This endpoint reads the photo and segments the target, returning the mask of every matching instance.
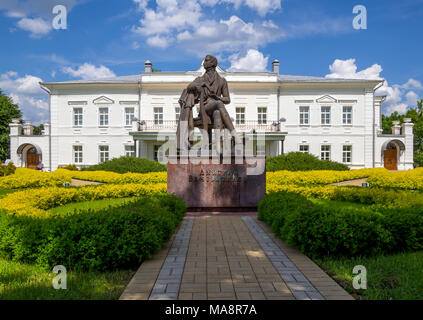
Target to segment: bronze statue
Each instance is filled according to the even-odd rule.
[[[235,140],[235,144],[242,144],[241,140],[238,136],[230,117],[226,109],[225,105],[230,103],[230,98],[227,81],[216,72],[217,60],[214,56],[207,55],[204,61],[203,65],[206,71],[204,75],[195,79],[182,93],[179,102],[181,109],[177,132],[177,147],[182,150],[186,150],[192,147],[190,140],[191,135],[195,127],[199,127],[209,132],[209,143],[211,140],[210,132],[211,128],[215,128],[216,151],[220,154],[220,142],[222,129],[228,129]],[[198,118],[193,118],[192,108],[199,103],[200,105],[200,114]],[[181,125],[184,121],[188,125],[185,129]]]

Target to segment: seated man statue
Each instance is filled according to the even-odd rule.
[[[217,153],[221,154],[220,142],[222,129],[228,129],[235,140],[235,144],[242,144],[242,141],[237,134],[230,117],[226,109],[225,104],[230,104],[230,99],[227,81],[216,72],[217,60],[214,56],[207,55],[204,61],[203,65],[206,71],[204,75],[195,79],[183,92],[179,101],[181,107],[181,111],[177,133],[177,147],[184,150],[191,148],[191,143],[189,140],[194,127],[200,127],[209,132],[209,126],[215,129],[216,149]],[[200,103],[200,114],[198,118],[193,119],[192,108],[198,103]],[[180,127],[184,120],[188,127],[184,130]],[[183,145],[179,145],[182,141]],[[211,137],[209,135],[209,142]]]

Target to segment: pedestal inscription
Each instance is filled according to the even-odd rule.
[[[168,193],[172,193],[181,198],[185,201],[190,210],[199,211],[215,211],[219,210],[226,211],[242,211],[255,210],[260,200],[264,197],[266,190],[266,180],[265,171],[258,175],[247,175],[247,169],[249,166],[253,167],[263,165],[264,159],[257,159],[256,162],[262,162],[262,164],[249,165],[244,159],[244,164],[235,164],[234,161],[230,164],[184,164],[179,161],[175,164],[168,163],[168,178],[167,187]]]

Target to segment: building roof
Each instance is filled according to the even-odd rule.
[[[331,78],[311,76],[287,75],[279,75],[276,81],[283,83],[338,83],[353,82],[358,83],[381,82],[381,79],[349,79]],[[77,80],[58,82],[50,82],[40,83],[43,85],[66,84],[114,84],[135,83],[142,82],[142,74],[136,74],[138,75],[121,76],[99,79]],[[175,72],[159,72],[147,73],[148,76],[161,75],[163,76],[168,75],[184,75],[191,76],[195,73],[200,72],[200,70],[195,71]],[[239,76],[243,74],[250,76],[250,77],[256,73],[258,75],[263,75],[267,74],[270,76],[275,76],[275,73],[269,72],[228,72],[221,69],[219,70],[226,75],[234,75]],[[275,80],[269,80],[269,82],[275,82]]]

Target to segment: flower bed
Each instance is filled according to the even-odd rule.
[[[41,217],[34,217],[29,211],[27,215],[12,215],[0,211],[0,256],[9,259],[36,264],[49,269],[56,265],[63,265],[69,270],[106,270],[137,267],[145,259],[150,257],[157,250],[161,248],[163,242],[169,239],[183,218],[186,208],[184,202],[172,195],[164,194],[156,194],[149,196],[144,196],[139,200],[119,207],[105,209],[98,211],[91,210],[62,214],[52,214]],[[93,189],[83,188],[91,191]]]
[[[0,178],[0,189],[36,188],[52,186],[58,186],[64,183],[71,182],[71,178],[66,172],[62,171],[56,171],[52,173],[48,172],[42,172],[34,170],[23,168],[17,168],[15,174]]]
[[[166,192],[167,184],[155,184],[149,185],[135,184],[117,185],[112,184],[108,185],[89,186],[78,188],[61,188],[55,187],[35,189],[20,191],[9,194],[0,200],[0,207],[6,210],[7,214],[11,215],[41,217],[45,217],[50,214],[48,209],[58,206],[73,202],[77,202],[95,200],[110,198],[120,198],[140,196]]]
[[[370,176],[368,180],[369,184],[373,187],[386,188],[392,188],[414,190],[423,190],[423,168],[418,168],[413,170],[407,171],[389,172],[385,172],[375,175]]]

